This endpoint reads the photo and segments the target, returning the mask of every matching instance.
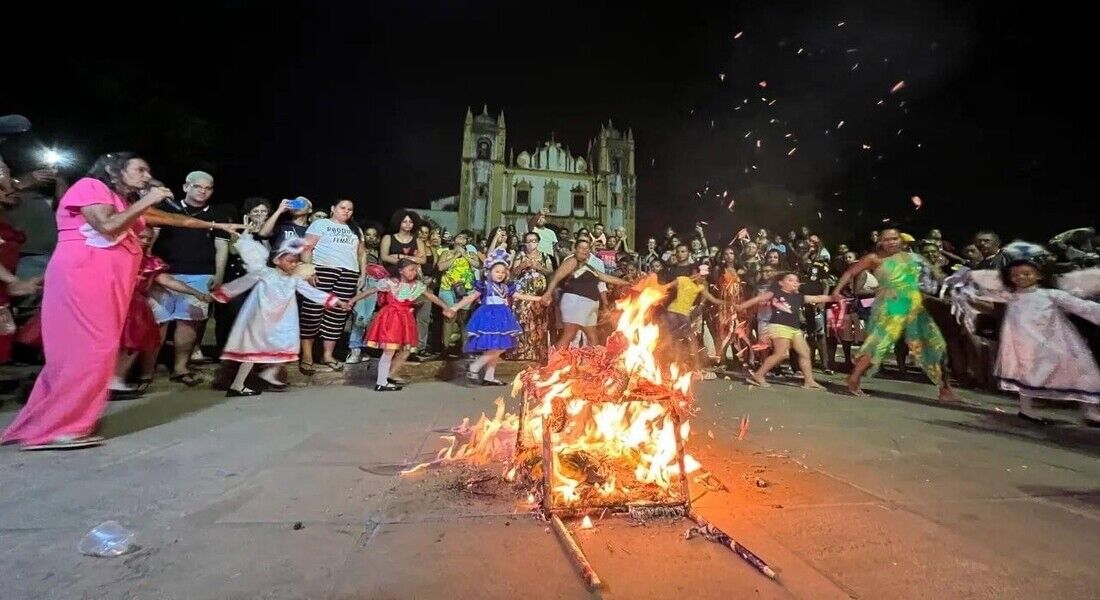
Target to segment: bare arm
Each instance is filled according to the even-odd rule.
[[[754,297],[736,306],[736,310],[742,311],[756,305],[762,304],[770,300],[775,295],[771,292],[765,292]]]
[[[25,280],[20,280],[17,276],[1,265],[0,266],[0,282],[6,285],[7,292],[12,296],[24,296],[33,294],[37,292],[41,286],[42,277],[36,277]]]
[[[441,253],[437,262],[437,268],[441,273],[447,271],[454,263],[461,254],[457,251],[449,248]]]
[[[212,230],[217,229],[231,234],[246,229],[245,225],[229,223],[214,223],[179,214],[170,213],[157,208],[149,208],[144,215],[148,224],[155,226],[166,226],[196,229]]]
[[[474,291],[469,294],[465,296],[462,300],[451,306],[450,308],[456,311],[461,310],[467,307],[475,301],[481,296],[480,292]]]
[[[513,298],[529,302],[537,302],[541,300],[541,297],[529,294],[517,293],[513,294]]]
[[[143,195],[139,200],[120,212],[111,205],[107,204],[93,204],[81,207],[81,214],[89,225],[96,231],[105,235],[114,236],[131,226],[133,222],[147,212],[151,215],[161,211],[150,208],[169,196],[171,192],[165,188],[152,188]],[[149,221],[155,225],[155,221]]]
[[[348,300],[349,304],[353,305],[360,300],[375,294],[379,291],[378,288],[370,287],[366,288]]]
[[[625,280],[599,271],[595,269],[589,269],[599,280],[610,285],[625,286],[631,286],[630,282]]]
[[[805,303],[812,304],[823,304],[828,303],[833,301],[832,295],[805,295],[803,298]]]
[[[273,233],[275,226],[282,215],[287,209],[287,200],[283,199],[280,203],[278,207],[268,218],[261,227],[258,233],[259,237],[270,237]]]
[[[384,263],[397,264],[399,260],[398,256],[389,254],[392,236],[388,234],[382,237],[380,245],[380,258]]]
[[[542,302],[547,302],[553,292],[564,278],[573,272],[577,268],[578,262],[575,257],[570,257],[563,261],[561,265],[554,273],[542,297]]]
[[[214,286],[220,285],[224,280],[225,270],[228,258],[229,250],[228,240],[217,238],[214,241],[216,250],[215,263],[215,272],[212,284]]]
[[[300,256],[301,262],[306,263],[312,263],[313,250],[318,242],[319,242],[320,236],[315,234],[308,234],[305,236],[306,246]]]
[[[834,297],[838,296],[847,286],[851,281],[855,277],[861,273],[872,269],[876,266],[880,259],[876,254],[872,253],[865,256],[846,270],[837,283],[836,287],[833,292]]]
[[[445,310],[449,310],[452,308],[444,302],[437,296],[433,293],[427,290],[425,290],[422,294],[428,301],[435,305],[440,307]]]
[[[155,282],[166,289],[180,293],[190,295],[204,300],[210,302],[211,300],[210,295],[206,292],[198,290],[184,283],[167,273],[162,273],[156,277]]]

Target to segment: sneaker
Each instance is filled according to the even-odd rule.
[[[361,348],[355,348],[351,349],[347,357],[344,362],[347,364],[357,364],[362,361],[361,352]]]

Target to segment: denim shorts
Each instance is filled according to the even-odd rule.
[[[209,304],[202,302],[193,296],[172,291],[159,286],[153,286],[149,294],[149,303],[158,324],[173,321],[199,321],[206,320],[209,315]],[[179,274],[172,274],[176,279],[189,286],[203,292],[210,291],[214,275],[206,274],[197,275]]]

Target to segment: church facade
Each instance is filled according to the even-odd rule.
[[[552,225],[573,230],[602,222],[609,232],[621,227],[625,229],[629,245],[634,243],[636,201],[635,144],[631,129],[622,134],[609,121],[589,143],[585,156],[577,156],[552,138],[532,151],[523,150],[517,155],[506,144],[506,126],[503,111],[494,118],[485,107],[476,118],[468,108],[463,128],[458,218],[459,228],[486,234],[492,227],[514,225],[519,232],[527,231],[527,218],[545,208],[549,211],[548,220]]]

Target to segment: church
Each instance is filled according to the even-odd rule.
[[[517,155],[506,144],[506,126],[503,111],[494,118],[485,107],[476,118],[468,108],[463,128],[460,183],[458,206],[458,227],[485,234],[495,226],[515,225],[517,232],[527,231],[527,218],[545,208],[549,211],[548,222],[554,226],[571,230],[603,223],[609,232],[620,227],[625,230],[629,246],[634,246],[636,208],[635,143],[630,128],[623,134],[609,122],[601,127],[596,137],[590,140],[584,156],[576,156],[553,138],[531,151],[523,150]]]

